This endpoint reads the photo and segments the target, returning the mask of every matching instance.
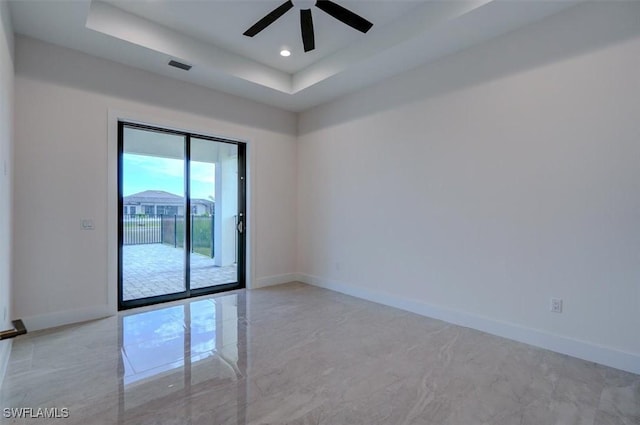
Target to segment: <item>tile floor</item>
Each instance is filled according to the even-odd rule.
[[[0,407],[54,407],[70,409],[68,419],[1,419],[2,423],[31,424],[210,424],[388,425],[405,424],[472,425],[530,424],[535,425],[640,425],[640,376],[624,372],[318,288],[294,283],[270,288],[205,297],[124,312],[115,317],[27,335],[15,340],[5,381],[0,391]]]
[[[139,245],[124,245],[123,250],[123,300],[128,300],[144,298],[152,296],[175,293],[184,291],[184,253],[182,249],[162,244],[143,244]],[[192,289],[229,283],[237,282],[237,268],[235,264],[228,266],[220,267],[214,266],[214,259],[197,253],[192,253],[190,258],[191,264],[191,275],[190,280]]]

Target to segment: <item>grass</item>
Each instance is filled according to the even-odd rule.
[[[209,247],[194,247],[193,252],[207,257],[211,257],[211,248]]]
[[[193,252],[209,257],[211,257],[212,242],[211,233],[212,220],[211,217],[193,217],[192,226],[192,240]],[[175,222],[176,226],[175,233],[178,247],[183,247],[184,243],[184,219],[179,219]],[[173,242],[173,235],[169,235],[170,236],[164,240],[166,241]]]

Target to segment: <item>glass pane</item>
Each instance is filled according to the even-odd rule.
[[[191,138],[191,175],[190,179],[191,197],[191,226],[190,289],[195,289],[237,282],[237,236],[236,225],[238,206],[238,145],[195,138]]]
[[[122,178],[123,204],[123,229],[122,264],[123,301],[126,301],[186,291],[184,274],[185,266],[184,245],[185,247],[184,150],[185,137],[183,136],[125,127],[123,137]]]

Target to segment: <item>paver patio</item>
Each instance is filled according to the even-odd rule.
[[[146,245],[123,245],[123,301],[184,291],[184,249],[162,244],[148,244]],[[235,264],[223,267],[214,266],[214,259],[197,253],[191,253],[191,288],[193,289],[235,282],[237,281],[237,268]]]

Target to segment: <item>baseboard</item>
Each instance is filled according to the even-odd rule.
[[[12,340],[8,340],[0,341],[0,389],[2,386],[6,372],[10,356],[12,344]]]
[[[299,275],[296,273],[288,273],[284,274],[255,279],[251,289],[255,289],[270,286],[272,286],[299,280]]]
[[[400,297],[384,292],[376,291],[332,280],[305,274],[298,274],[298,280],[311,285],[339,292],[359,298],[411,312],[517,341],[553,351],[637,374],[640,374],[640,355],[634,354],[595,344],[522,326],[464,312],[431,305],[421,302]]]
[[[68,310],[21,318],[22,319],[28,332],[51,328],[81,322],[108,317],[113,315],[112,309],[106,306],[97,306],[78,309]]]

